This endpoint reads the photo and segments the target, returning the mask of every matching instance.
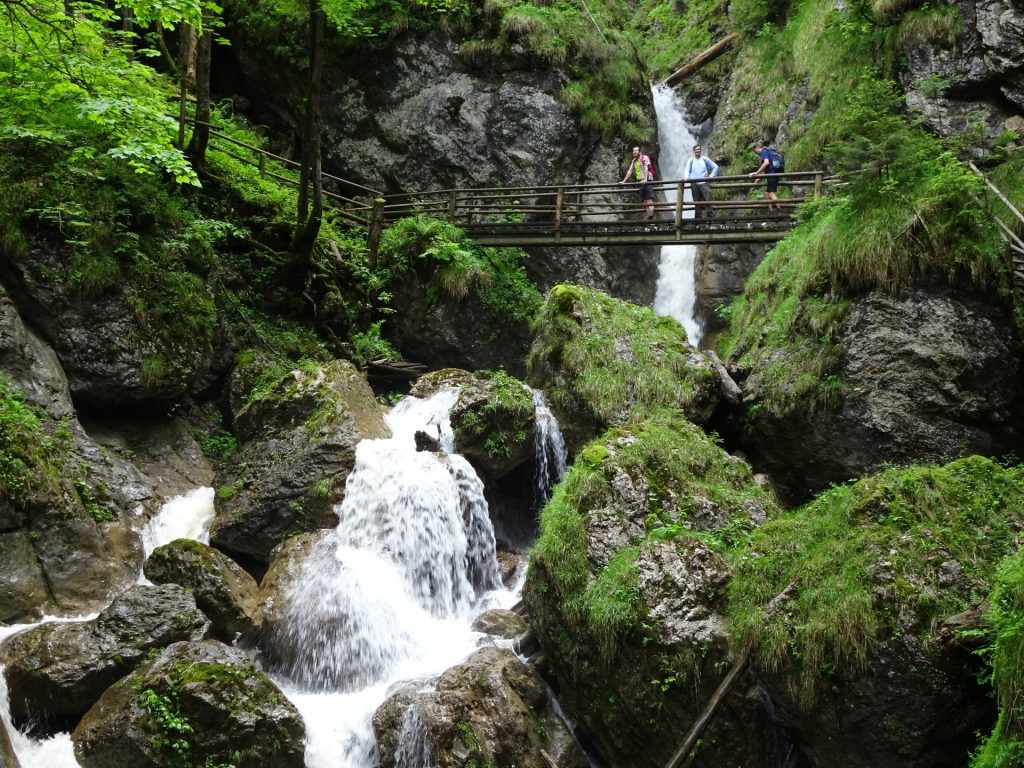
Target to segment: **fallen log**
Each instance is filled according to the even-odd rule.
[[[722,55],[739,37],[738,33],[733,32],[701,53],[696,56],[676,71],[666,79],[665,84],[670,87],[678,85],[682,80],[708,63]]]

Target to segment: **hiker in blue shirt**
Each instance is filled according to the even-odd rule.
[[[688,160],[684,172],[684,180],[691,180],[690,186],[692,198],[695,203],[701,202],[710,203],[711,195],[710,185],[705,182],[691,181],[697,179],[702,179],[715,177],[719,171],[718,165],[708,158],[701,155],[702,149],[699,144],[693,146],[693,157]],[[700,218],[705,215],[709,217],[713,216],[713,210],[710,205],[695,205],[695,217]]]
[[[648,220],[654,219],[654,212],[653,189],[651,183],[653,179],[652,163],[647,155],[642,153],[639,147],[632,147],[632,161],[623,179],[618,184],[624,184],[632,176],[634,181],[639,184],[640,197],[646,207]]]
[[[778,184],[778,174],[785,169],[781,165],[781,156],[779,161],[773,163],[773,154],[778,155],[778,153],[767,147],[761,141],[757,141],[752,150],[757,154],[761,161],[760,165],[755,171],[748,174],[751,178],[763,172],[766,174],[766,197],[769,201],[769,211],[781,210],[781,206],[778,202],[776,191]]]

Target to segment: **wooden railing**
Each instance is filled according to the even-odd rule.
[[[204,125],[209,129],[211,148],[238,161],[258,168],[260,174],[286,184],[299,187],[298,176],[293,177],[274,171],[275,166],[284,170],[301,168],[299,163],[234,138],[218,130],[214,125],[189,119],[188,123]],[[370,226],[370,215],[373,209],[373,200],[382,197],[380,192],[355,182],[322,172],[324,198],[330,201],[340,216],[351,223],[366,227]],[[249,155],[239,154],[238,150],[245,150]],[[348,192],[350,196],[341,193]]]
[[[699,180],[710,185],[717,200],[692,202],[684,199],[688,182],[677,180],[654,182],[655,220],[649,221],[636,184],[591,184],[444,189],[388,195],[353,181],[322,173],[324,198],[346,222],[368,228],[368,243],[376,244],[384,227],[402,218],[422,214],[445,219],[465,230],[475,241],[485,245],[548,245],[698,242],[767,242],[780,239],[793,225],[793,210],[805,199],[822,195],[825,178],[821,171],[778,173],[780,200],[749,197],[751,191],[764,187],[765,177],[725,176]],[[225,134],[212,124],[200,123],[209,129],[211,149],[257,168],[261,175],[297,187],[299,163]]]
[[[1014,281],[1019,291],[1024,295],[1024,236],[1024,216],[1004,194],[982,172],[973,162],[969,162],[970,168],[981,178],[988,189],[1005,208],[1005,213],[993,212],[993,218],[1007,244],[1007,252]]]

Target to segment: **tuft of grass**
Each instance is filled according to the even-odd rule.
[[[837,669],[863,670],[876,644],[909,632],[928,648],[937,621],[966,609],[988,595],[998,562],[1016,549],[1015,532],[1024,520],[1024,468],[1005,469],[985,458],[973,456],[944,465],[891,470],[853,484],[829,490],[804,507],[769,521],[752,533],[748,550],[733,552],[728,614],[731,634],[741,646],[755,647],[758,661],[768,669],[786,669],[794,678],[801,702],[811,707],[824,674]],[[940,583],[941,566],[952,559],[962,568],[953,588]],[[784,591],[789,594],[782,608],[769,612],[769,602]]]

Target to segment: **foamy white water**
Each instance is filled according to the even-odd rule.
[[[142,532],[144,552],[147,557],[154,549],[178,538],[193,538],[205,542],[209,542],[209,527],[213,517],[213,488],[204,487],[167,501]],[[15,729],[11,720],[9,696],[4,669],[0,666],[0,717],[7,729],[16,755],[23,768],[81,768],[75,759],[70,733],[59,733],[45,739],[30,738]],[[56,622],[88,621],[95,618],[97,614],[72,617],[47,617],[36,623],[0,627],[0,644],[8,637],[44,623]]]
[[[696,290],[695,281],[696,245],[667,245],[662,247],[654,306],[655,313],[675,318],[685,329],[689,342],[694,346],[698,346],[702,336],[702,329],[696,315]],[[684,105],[674,90],[662,84],[652,86],[652,95],[657,117],[659,144],[659,171],[663,179],[683,179],[686,163],[697,140],[689,123]],[[677,200],[676,189],[666,189],[666,197],[673,206]],[[694,218],[692,207],[683,211],[683,218]],[[688,185],[684,192],[684,201],[691,202],[691,195]]]
[[[547,404],[543,392],[539,390],[533,390],[533,398],[535,409],[535,453],[536,473],[535,494],[538,507],[546,503],[550,496],[552,487],[563,479],[566,471],[567,461],[567,449],[557,421]]]
[[[501,588],[493,532],[481,481],[464,457],[453,454],[440,455],[416,450],[414,433],[421,430],[439,439],[441,446],[450,452],[454,439],[448,415],[459,391],[446,388],[428,399],[406,398],[386,418],[394,437],[382,440],[363,440],[357,447],[355,465],[346,482],[345,497],[337,509],[340,522],[336,531],[313,550],[286,596],[287,616],[274,644],[292,657],[277,661],[272,672],[305,719],[307,730],[306,768],[371,768],[378,763],[370,718],[392,688],[403,681],[430,679],[463,660],[476,648],[480,635],[469,629],[472,618],[485,607],[512,606],[517,594]]]

